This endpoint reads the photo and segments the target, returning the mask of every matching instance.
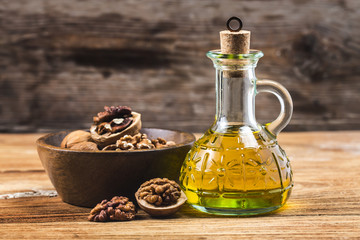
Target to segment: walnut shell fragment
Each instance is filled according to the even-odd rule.
[[[90,133],[82,130],[71,131],[68,135],[65,136],[61,143],[61,147],[64,148],[70,148],[77,144],[82,142],[86,142],[91,141],[91,137]]]
[[[104,134],[98,134],[96,130],[97,126],[95,124],[91,126],[90,131],[92,140],[101,148],[113,144],[115,144],[117,140],[126,135],[134,135],[138,133],[140,131],[141,127],[141,114],[134,112],[132,112],[132,120],[133,120],[130,126],[129,126],[125,129],[121,131],[116,133],[112,133],[108,132]]]
[[[101,222],[112,221],[126,221],[135,219],[136,210],[135,205],[126,197],[118,196],[114,196],[110,201],[104,200],[98,204],[92,209],[88,218],[89,221]]]
[[[178,184],[174,181],[170,180],[166,178],[155,178],[143,183],[135,194],[135,197],[140,207],[146,212],[152,216],[167,216],[173,214],[178,211],[181,207],[187,200],[186,196]]]

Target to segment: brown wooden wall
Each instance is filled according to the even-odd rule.
[[[0,131],[7,132],[87,128],[95,114],[105,105],[127,105],[142,113],[144,126],[199,131],[205,130],[213,121],[215,111],[214,70],[211,61],[204,56],[207,51],[219,47],[219,31],[224,29],[225,21],[232,15],[241,17],[244,22],[244,28],[252,31],[252,48],[261,49],[265,55],[260,61],[257,68],[257,78],[268,78],[281,82],[290,92],[294,101],[294,113],[292,121],[286,130],[313,130],[360,129],[360,0],[320,0],[216,1],[204,0],[200,1],[118,0],[54,0],[0,0]],[[257,97],[257,115],[259,123],[269,121],[277,115],[279,105],[275,97],[265,94]]]

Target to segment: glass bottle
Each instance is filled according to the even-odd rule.
[[[263,52],[256,50],[250,50],[249,54],[223,54],[217,49],[206,54],[212,60],[216,69],[216,115],[214,123],[194,145],[187,155],[182,167],[180,175],[180,184],[187,196],[189,204],[201,211],[214,214],[229,215],[254,215],[269,212],[279,208],[284,205],[290,195],[293,184],[290,163],[284,151],[278,144],[276,138],[279,133],[289,122],[292,114],[292,100],[288,92],[283,86],[276,82],[268,80],[257,80],[255,73],[255,68],[259,59],[263,56]],[[255,96],[261,92],[269,92],[277,96],[281,105],[280,115],[273,122],[263,125],[258,123],[255,118]]]

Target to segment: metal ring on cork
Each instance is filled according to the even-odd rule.
[[[229,18],[226,24],[228,30],[232,32],[236,32],[241,30],[243,25],[241,20],[237,17],[232,16],[234,17]],[[233,20],[238,22],[239,25],[238,28],[235,29],[231,28],[230,24]]]

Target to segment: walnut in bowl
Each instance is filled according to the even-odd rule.
[[[134,135],[139,133],[142,124],[141,121],[141,114],[132,111],[130,107],[124,106],[120,106],[116,107],[112,106],[110,107],[104,106],[105,112],[98,112],[97,116],[93,117],[94,124],[90,128],[91,137],[94,142],[101,148],[105,147],[112,144],[115,144],[117,140],[126,135]]]

